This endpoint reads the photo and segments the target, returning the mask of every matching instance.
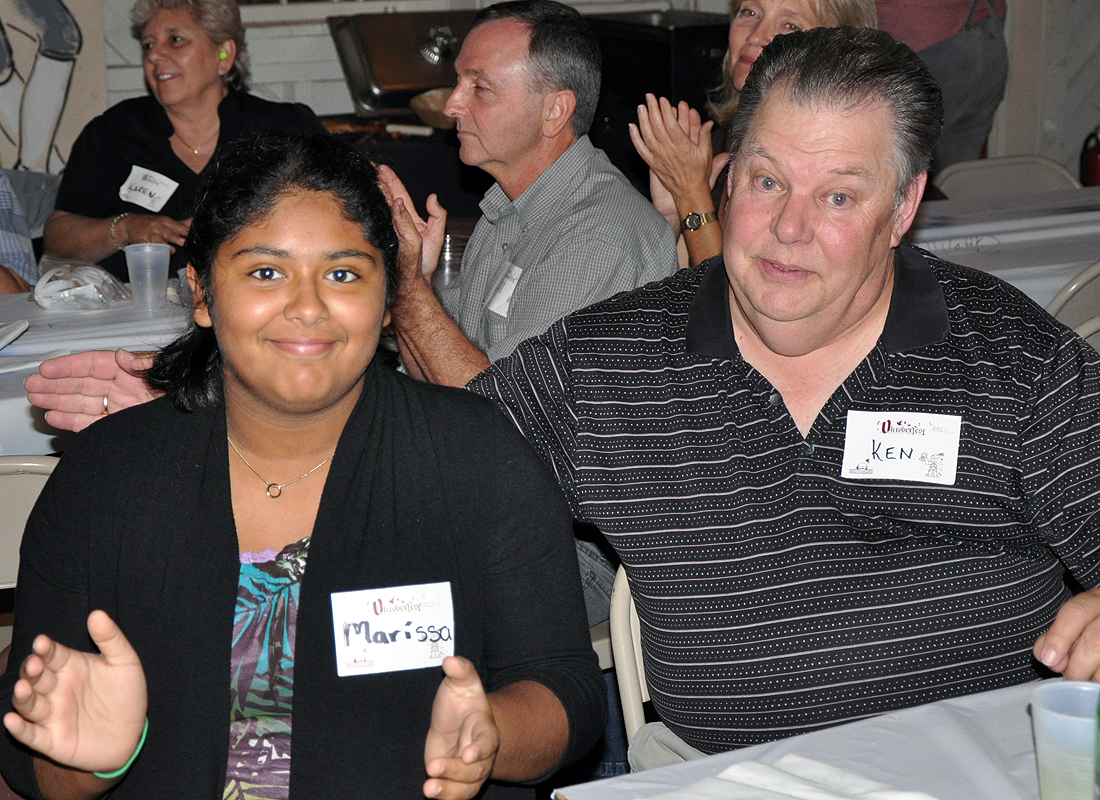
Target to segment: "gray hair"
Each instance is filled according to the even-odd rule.
[[[818,25],[825,27],[847,26],[877,28],[877,13],[874,0],[809,0]],[[721,68],[721,79],[719,85],[708,92],[707,109],[711,118],[721,127],[728,127],[732,120],[738,104],[740,93],[734,86],[730,66],[731,53],[727,49]],[[731,0],[730,5],[731,22],[739,11],[743,0]]]
[[[536,92],[570,90],[576,98],[576,108],[570,121],[571,131],[578,137],[587,133],[593,121],[599,96],[602,62],[600,51],[594,34],[578,11],[555,0],[512,0],[483,8],[475,17],[475,27],[495,20],[516,19],[530,28],[527,61],[527,67],[532,79],[529,89]]]
[[[882,31],[844,27],[815,29],[778,36],[764,48],[747,79],[730,131],[731,155],[735,160],[763,102],[768,95],[785,91],[790,101],[801,106],[819,105],[830,108],[850,108],[882,101],[890,110],[894,124],[894,161],[898,176],[894,202],[900,205],[916,177],[929,168],[933,147],[943,126],[943,107],[941,90],[923,63],[911,49]]]
[[[246,90],[249,76],[249,61],[245,39],[245,33],[237,0],[137,0],[131,12],[131,32],[134,38],[140,40],[149,21],[160,11],[166,9],[183,9],[188,11],[212,43],[216,45],[232,39],[236,44],[236,54],[233,65],[223,79],[227,87],[234,90]]]

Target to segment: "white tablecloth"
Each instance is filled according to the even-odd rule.
[[[1060,289],[1081,270],[1100,259],[1100,187],[998,197],[936,201],[922,204],[907,240],[947,260],[989,272],[1016,286],[1044,308]]]
[[[41,411],[29,406],[22,385],[23,380],[37,369],[37,361],[60,352],[76,352],[95,349],[114,349],[147,350],[159,348],[176,338],[190,322],[190,311],[175,305],[166,306],[151,315],[145,315],[135,310],[131,303],[121,303],[106,309],[91,311],[48,311],[28,300],[29,294],[0,296],[0,322],[10,323],[23,318],[30,322],[30,327],[21,337],[0,351],[0,455],[43,454],[63,449],[70,435],[57,431],[46,424]],[[26,366],[15,371],[4,371],[19,363]]]
[[[633,800],[667,792],[716,775],[731,764],[752,759],[770,764],[788,753],[799,754],[901,789],[926,792],[939,800],[1039,800],[1039,788],[1028,706],[1029,696],[1038,683],[1029,683],[994,691],[946,700],[774,742],[672,766],[556,790],[558,800]]]

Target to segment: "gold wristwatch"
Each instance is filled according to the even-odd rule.
[[[687,231],[693,231],[697,230],[706,224],[717,220],[718,216],[716,212],[713,211],[704,213],[694,212],[686,216],[682,221],[682,230]]]

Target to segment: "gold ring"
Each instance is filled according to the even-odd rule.
[[[108,396],[105,394],[103,397],[103,408],[102,415],[109,415]]]

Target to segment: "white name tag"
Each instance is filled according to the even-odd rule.
[[[434,583],[335,593],[330,594],[333,616],[337,672],[340,677],[418,669],[439,666],[445,657],[454,654],[454,621],[450,582]]]
[[[947,485],[955,484],[961,421],[960,415],[919,413],[886,410],[873,412],[849,410],[847,417],[841,476],[848,479],[890,479]]]
[[[127,180],[120,186],[119,196],[123,201],[137,205],[154,212],[159,212],[169,200],[179,184],[171,179],[152,170],[134,165]]]
[[[489,310],[503,317],[507,317],[509,313],[511,300],[517,284],[523,272],[522,268],[511,264],[502,284],[491,300],[488,306]]]

